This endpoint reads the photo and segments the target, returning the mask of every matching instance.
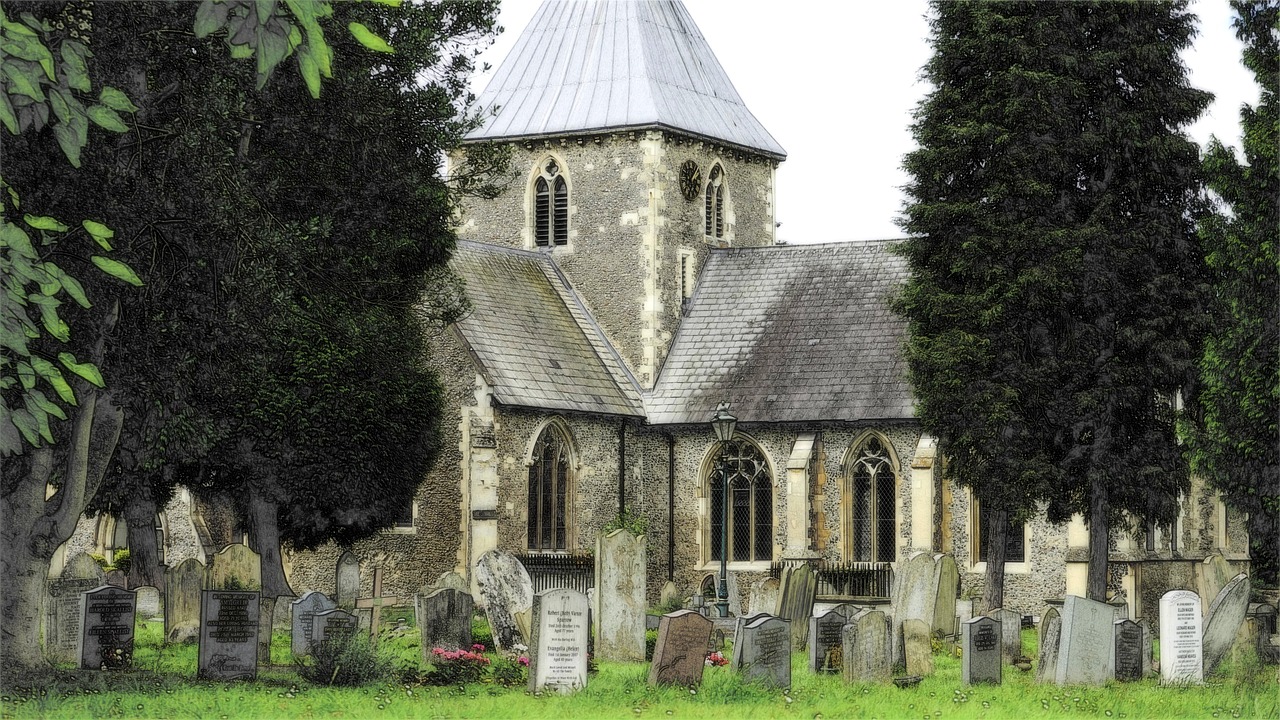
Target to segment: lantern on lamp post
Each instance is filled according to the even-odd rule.
[[[727,584],[727,563],[730,550],[728,545],[729,509],[729,480],[727,476],[728,466],[728,443],[733,438],[737,422],[737,418],[728,412],[729,403],[721,403],[710,420],[714,433],[720,445],[716,470],[719,474],[722,485],[721,550],[719,582],[716,605],[719,617],[729,617],[729,606]]]

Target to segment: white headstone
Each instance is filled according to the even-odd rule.
[[[260,594],[256,591],[214,590],[202,591],[201,625],[198,658],[198,677],[218,680],[251,679],[256,678]]]
[[[1203,660],[1201,602],[1196,593],[1186,590],[1171,590],[1160,598],[1160,659],[1161,685],[1200,684],[1203,680]]]
[[[529,673],[529,690],[534,693],[548,688],[560,692],[570,692],[585,687],[587,683],[588,603],[585,594],[569,589],[554,589],[540,592],[534,596]]]

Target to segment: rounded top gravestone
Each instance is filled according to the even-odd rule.
[[[1247,575],[1241,573],[1230,579],[1213,600],[1203,624],[1203,670],[1206,675],[1212,673],[1231,648],[1247,611],[1250,592],[1250,581]]]
[[[475,571],[477,581],[496,644],[500,650],[509,650],[516,644],[527,644],[527,630],[521,627],[516,618],[522,613],[529,618],[533,601],[532,583],[527,571],[513,554],[498,550],[490,550],[479,558]]]

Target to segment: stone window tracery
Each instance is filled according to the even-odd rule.
[[[849,549],[852,560],[864,562],[892,562],[896,560],[896,493],[897,479],[893,461],[882,440],[873,434],[863,442],[855,455],[849,471],[849,487],[851,495],[849,526],[851,540]]]
[[[529,551],[568,550],[569,511],[571,475],[571,450],[569,437],[558,424],[550,424],[542,431],[534,448],[533,461],[529,469],[528,488],[527,543]]]
[[[722,558],[724,522],[726,514],[724,488],[727,480],[729,492],[729,511],[728,544],[731,549],[729,560],[733,562],[772,561],[773,539],[773,479],[768,464],[761,451],[748,440],[732,440],[727,445],[724,464],[717,458],[709,479],[709,495],[711,510],[710,535],[711,559],[718,561]]]
[[[535,178],[533,198],[533,234],[536,247],[566,246],[568,239],[568,222],[569,210],[567,182],[561,169],[554,158],[548,158],[541,167],[539,175]]]

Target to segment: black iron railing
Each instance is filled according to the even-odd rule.
[[[529,574],[535,593],[545,590],[566,588],[585,593],[587,589],[594,586],[594,559],[591,555],[580,554],[548,553],[546,554],[529,554],[517,556]]]
[[[886,562],[845,562],[818,560],[811,562],[817,577],[817,597],[821,600],[843,600],[857,598],[889,598],[892,581],[892,565]],[[773,563],[769,570],[771,577],[780,578],[784,563]]]

